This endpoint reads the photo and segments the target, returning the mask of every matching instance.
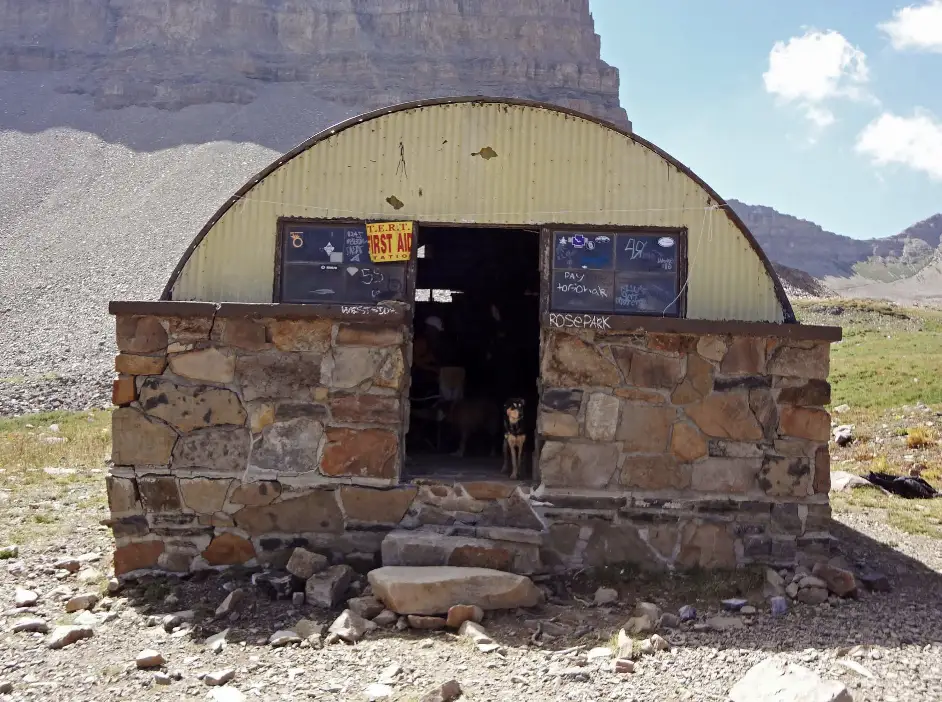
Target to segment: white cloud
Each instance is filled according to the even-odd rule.
[[[942,0],[928,0],[925,4],[908,6],[894,12],[893,19],[878,26],[889,35],[893,47],[898,50],[915,49],[942,53]]]
[[[806,117],[819,131],[836,122],[835,114],[823,104],[835,98],[846,98],[855,100],[870,99],[865,87],[869,79],[866,55],[838,32],[830,30],[824,32],[809,29],[804,35],[775,43],[769,55],[769,67],[763,76],[766,91],[786,103],[797,104],[803,109]]]
[[[903,117],[888,113],[884,113],[866,127],[859,135],[855,148],[857,152],[870,157],[875,164],[883,166],[893,164],[900,164],[927,174],[933,179],[942,181],[942,124],[928,111],[917,109],[912,117]]]

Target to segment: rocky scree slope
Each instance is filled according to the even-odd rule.
[[[106,307],[110,299],[156,299],[185,247],[220,204],[279,154],[333,123],[372,108],[411,99],[467,94],[486,94],[543,100],[582,110],[624,124],[628,121],[618,102],[618,72],[599,59],[599,42],[586,0],[226,0],[0,0],[0,269],[0,415],[109,404],[114,330]]]

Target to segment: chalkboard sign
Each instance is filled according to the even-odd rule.
[[[349,266],[344,266],[345,282],[345,302],[354,303],[375,303],[382,300],[401,300],[405,289],[405,269],[403,265],[387,264],[371,264],[365,267]]]
[[[347,238],[345,227],[325,227],[298,225],[290,225],[285,229],[284,245],[284,262],[299,262],[330,263],[339,264],[344,262],[344,254]],[[365,227],[363,236],[365,239]]]
[[[678,299],[677,278],[671,275],[643,276],[621,273],[615,274],[614,307],[615,312],[634,314],[647,314],[676,316],[678,312]]]
[[[560,269],[612,269],[614,244],[612,233],[556,232],[554,236],[554,267]]]
[[[676,236],[641,235],[637,234],[619,234],[616,239],[616,247],[615,268],[619,271],[650,272],[676,272],[678,267],[678,241]]]
[[[368,264],[370,261],[367,238],[366,239],[365,227],[361,228],[348,228],[345,230],[344,249],[344,263],[357,263]]]
[[[552,302],[554,308],[576,311],[595,312],[612,312],[614,307],[613,290],[613,273],[604,271],[582,270],[573,271],[554,271],[552,283]]]
[[[551,310],[558,311],[609,313],[630,315],[679,316],[682,311],[683,240],[679,232],[654,233],[649,230],[637,232],[588,232],[552,231],[553,267],[551,282]]]
[[[296,303],[374,304],[386,301],[403,301],[405,297],[407,262],[374,264],[370,260],[365,225],[330,225],[286,223],[282,230],[281,302]]]

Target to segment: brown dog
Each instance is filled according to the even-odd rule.
[[[503,469],[506,473],[509,467],[510,479],[517,479],[521,462],[523,450],[527,438],[523,423],[523,414],[524,400],[519,398],[511,398],[504,404],[504,463]],[[508,467],[508,456],[511,461]]]

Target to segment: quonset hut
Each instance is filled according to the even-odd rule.
[[[472,98],[411,103],[359,116],[319,134],[277,160],[226,202],[196,237],[173,272],[161,300],[112,302],[117,328],[113,464],[107,481],[118,573],[280,562],[299,544],[354,565],[477,565],[524,573],[625,563],[651,568],[732,568],[751,563],[791,564],[802,551],[829,551],[829,343],[840,339],[840,329],[798,325],[781,284],[755,239],[722,199],[683,164],[627,130],[560,107],[517,100]],[[525,459],[516,480],[501,472],[501,406],[513,397],[524,399]]]

